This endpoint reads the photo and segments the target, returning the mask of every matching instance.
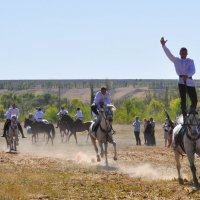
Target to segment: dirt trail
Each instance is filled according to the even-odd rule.
[[[109,145],[109,170],[112,171],[129,175],[131,177],[140,177],[146,179],[173,179],[176,175],[176,170],[174,164],[173,152],[169,149],[161,147],[163,146],[162,134],[157,134],[157,147],[135,146],[132,131],[129,126],[116,126],[117,133],[115,137],[117,142],[118,156],[118,161],[115,161],[112,159],[113,155],[113,149],[111,145]],[[28,135],[28,138],[24,139],[20,139],[18,151],[18,155],[14,158],[16,162],[24,160],[23,162],[31,163],[31,161],[34,166],[34,158],[45,159],[60,163],[71,162],[75,164],[82,164],[86,167],[96,166],[101,169],[105,166],[104,157],[100,163],[96,163],[96,158],[94,149],[90,141],[86,142],[87,133],[78,133],[78,145],[76,145],[73,137],[71,138],[70,143],[61,143],[60,136],[57,129],[54,145],[46,144],[43,134],[39,135],[39,140],[36,144],[32,144],[31,139],[31,135]],[[5,143],[4,138],[0,138],[0,152],[6,152],[7,150]]]

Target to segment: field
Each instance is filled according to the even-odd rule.
[[[105,167],[104,159],[97,164],[94,150],[90,140],[86,143],[87,133],[78,133],[78,145],[75,144],[74,138],[71,138],[70,143],[61,143],[59,132],[56,129],[56,137],[53,145],[49,144],[45,144],[44,136],[40,135],[38,143],[32,145],[31,136],[27,134],[28,138],[20,139],[19,146],[17,154],[9,154],[4,139],[0,137],[0,199],[200,199],[200,191],[194,192],[191,177],[190,171],[186,157],[182,160],[185,185],[178,185],[176,178],[177,176],[172,149],[164,147],[163,131],[160,124],[156,126],[156,137],[157,145],[154,147],[148,147],[143,144],[143,136],[141,133],[142,142],[142,146],[136,146],[133,134],[132,127],[127,125],[114,125],[114,129],[117,131],[115,137],[117,143],[118,155],[118,161],[112,160],[113,154],[113,148],[109,144],[109,167]],[[199,160],[197,157],[197,171],[199,174]],[[2,129],[2,123],[0,128]]]

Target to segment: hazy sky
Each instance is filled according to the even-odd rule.
[[[184,46],[188,48],[189,52],[188,56],[194,60],[196,67],[196,72],[195,79],[200,79],[200,25],[199,27],[200,14],[199,10],[200,6],[200,0],[170,0],[166,1],[160,0],[0,0],[0,79],[106,79],[176,79],[177,77],[172,63],[168,60],[163,51],[159,41],[161,36],[165,36],[168,40],[167,45],[174,55],[178,57],[180,47]]]

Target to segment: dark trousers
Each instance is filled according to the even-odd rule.
[[[184,84],[178,84],[179,90],[181,101],[181,107],[182,113],[185,117],[187,113],[186,100],[186,95],[187,93],[190,99],[191,103],[190,109],[192,110],[195,110],[197,105],[197,95],[195,87],[191,87],[187,86]]]
[[[136,140],[136,145],[141,145],[141,144],[140,135],[139,137],[140,133],[141,132],[134,131],[135,136]]]

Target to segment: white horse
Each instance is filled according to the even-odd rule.
[[[180,184],[184,184],[181,172],[180,156],[186,154],[189,162],[191,171],[192,173],[194,185],[196,190],[200,189],[200,185],[197,178],[196,173],[196,168],[194,163],[195,159],[195,152],[199,157],[200,155],[200,137],[199,122],[198,115],[196,114],[188,114],[186,122],[184,132],[182,136],[179,133],[183,125],[183,120],[179,120],[178,125],[174,128],[173,133],[173,144],[178,174],[178,179]],[[179,123],[182,121],[182,124]],[[178,142],[177,140],[178,137]]]
[[[96,132],[96,138],[95,138],[91,135],[92,131],[92,127],[94,123],[92,124],[91,125],[89,131],[92,143],[94,146],[96,153],[97,157],[97,161],[100,162],[101,160],[100,156],[103,157],[105,154],[105,160],[106,166],[108,166],[107,151],[108,146],[108,142],[112,144],[113,144],[114,150],[114,160],[118,160],[117,159],[116,142],[113,140],[112,131],[113,131],[112,126],[113,116],[113,112],[115,109],[116,108],[112,105],[104,105],[99,111],[99,116],[100,124]],[[98,148],[96,142],[98,141],[101,151],[101,152],[99,156]],[[103,145],[104,143],[104,147],[103,149]]]

